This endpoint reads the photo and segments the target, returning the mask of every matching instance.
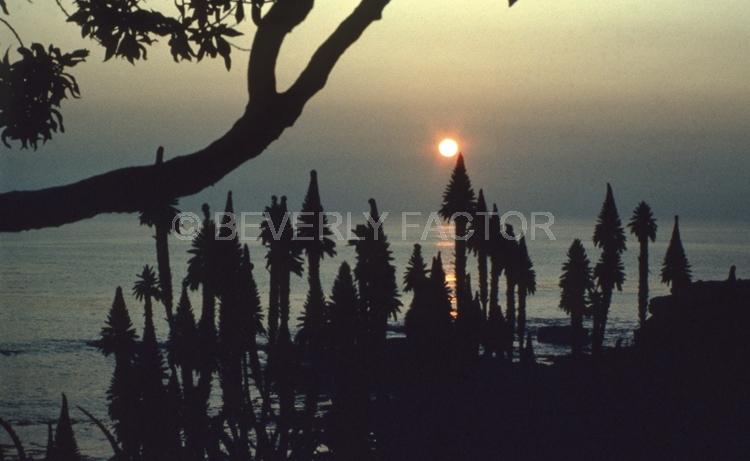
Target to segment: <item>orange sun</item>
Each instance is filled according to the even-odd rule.
[[[438,149],[439,153],[443,156],[448,158],[453,157],[458,153],[459,148],[458,144],[454,139],[450,138],[446,138],[439,142]]]

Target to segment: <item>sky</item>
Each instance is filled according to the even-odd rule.
[[[202,193],[182,200],[184,208],[197,208],[204,200],[220,208],[227,190],[233,190],[238,209],[260,211],[272,194],[287,195],[292,206],[301,205],[310,169],[318,169],[324,205],[328,210],[363,210],[372,196],[384,210],[436,210],[454,162],[437,155],[437,142],[446,135],[459,139],[473,184],[503,210],[548,211],[560,216],[594,217],[601,206],[607,181],[612,183],[621,215],[628,216],[639,200],[649,201],[659,218],[679,214],[695,222],[750,220],[750,51],[750,4],[745,0],[694,1],[674,0],[521,0],[510,10],[504,0],[437,1],[433,0],[392,0],[381,21],[374,23],[341,59],[324,90],[309,103],[298,122],[265,152]],[[242,112],[247,99],[245,79],[247,53],[233,51],[234,67],[227,73],[221,60],[174,64],[165,45],[152,47],[147,61],[132,65],[123,61],[103,62],[103,49],[83,38],[51,1],[11,3],[11,20],[25,42],[55,43],[65,49],[86,47],[93,52],[88,62],[74,69],[84,97],[63,103],[66,130],[37,151],[0,148],[0,191],[39,188],[67,183],[119,167],[152,163],[157,145],[164,145],[167,158],[199,150],[221,135]],[[319,0],[310,16],[285,42],[277,71],[281,88],[290,85],[316,47],[356,3],[352,1]],[[254,28],[249,23],[236,43],[249,47]],[[0,30],[0,43],[7,49],[15,39],[5,30]],[[171,5],[167,0],[150,0],[149,6]]]

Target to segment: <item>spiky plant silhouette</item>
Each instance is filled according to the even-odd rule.
[[[62,393],[62,405],[55,432],[51,454],[48,449],[47,459],[51,461],[80,461],[81,457],[77,442],[76,441],[69,412],[68,401],[66,395]]]
[[[691,267],[686,255],[681,239],[679,227],[679,217],[675,216],[674,221],[674,225],[672,234],[663,262],[661,273],[662,282],[671,286],[671,292],[674,294],[681,294],[690,285],[692,278]]]
[[[519,348],[523,347],[523,340],[526,335],[526,320],[527,316],[526,309],[527,296],[536,294],[536,273],[533,268],[533,264],[529,255],[525,235],[519,240],[518,249],[518,264],[517,277],[518,299],[518,322],[517,331],[520,344]]]
[[[638,312],[639,326],[643,328],[646,318],[649,295],[648,274],[649,276],[649,241],[654,242],[656,237],[657,227],[656,220],[650,207],[646,202],[641,201],[634,210],[628,225],[631,232],[638,239],[639,245],[639,254],[638,258],[639,264],[638,299]]]
[[[168,397],[164,382],[166,376],[163,360],[157,340],[153,317],[152,300],[159,300],[161,291],[155,274],[152,268],[146,264],[133,287],[133,293],[137,300],[144,302],[144,325],[142,339],[135,357],[135,369],[138,377],[139,405],[137,409],[142,431],[142,458],[147,461],[156,461],[162,459],[175,452],[175,447],[169,445],[173,440],[168,436],[169,416]]]
[[[515,335],[517,323],[516,289],[518,281],[520,262],[518,240],[512,225],[506,223],[504,232],[502,233],[504,258],[506,298],[506,314],[505,318],[509,332],[508,345],[508,351],[512,356],[514,345]],[[523,340],[519,337],[519,346]]]
[[[430,303],[428,296],[428,273],[427,266],[422,255],[422,248],[420,244],[415,244],[403,278],[403,289],[404,293],[412,293],[412,300],[410,304],[409,309],[405,315],[405,327],[408,340],[419,342],[418,338],[422,332],[420,331],[424,327],[425,319]]]
[[[493,208],[489,220],[489,244],[490,267],[488,312],[487,321],[484,328],[483,337],[485,355],[490,356],[494,354],[499,358],[511,352],[508,343],[512,341],[508,325],[503,314],[499,299],[500,295],[500,280],[509,262],[509,254],[513,248],[514,242],[506,239],[502,231],[501,220],[497,205],[493,203]]]
[[[375,342],[380,343],[384,342],[388,318],[396,318],[401,306],[390,244],[384,232],[382,224],[378,225],[372,224],[380,221],[381,217],[374,199],[369,199],[370,208],[368,222],[363,225],[357,225],[354,231],[355,238],[349,242],[355,249],[357,260],[354,273],[359,289],[360,302],[366,315],[369,330]]]
[[[392,263],[393,259],[392,252],[382,224],[381,217],[374,199],[369,199],[369,216],[366,224],[357,225],[353,231],[355,238],[350,241],[356,252],[356,263],[354,274],[358,287],[360,308],[363,314],[368,342],[367,353],[367,362],[372,364],[370,377],[377,383],[376,388],[379,402],[386,398],[380,381],[384,374],[386,337],[389,318],[396,319],[401,306],[396,278],[396,270]]]
[[[201,228],[195,236],[188,252],[191,256],[188,261],[187,273],[184,282],[186,286],[192,290],[201,289],[202,299],[201,313],[198,324],[198,334],[200,346],[198,357],[198,370],[202,378],[202,391],[205,395],[211,389],[205,389],[210,380],[210,375],[215,368],[216,362],[216,343],[217,339],[216,324],[216,298],[219,286],[218,273],[219,260],[216,242],[216,225],[210,214],[209,206],[205,203],[202,207],[204,217]]]
[[[171,232],[175,219],[180,212],[177,208],[177,199],[173,199],[165,201],[155,201],[139,213],[140,224],[155,228],[154,238],[156,246],[157,266],[161,295],[168,321],[171,325],[173,314],[173,290],[168,241],[168,237]],[[157,166],[161,165],[163,160],[163,148],[159,147],[157,154]]]
[[[456,301],[459,317],[465,306],[464,301],[471,302],[472,293],[463,293],[466,286],[466,273],[467,227],[471,216],[475,209],[475,195],[465,165],[463,156],[460,152],[449,182],[443,194],[443,200],[439,213],[445,221],[453,221],[455,228],[455,273],[456,279],[455,288]]]
[[[117,287],[114,300],[101,334],[101,339],[98,344],[104,355],[114,355],[115,367],[111,383],[107,393],[109,415],[114,424],[114,431],[123,448],[126,453],[138,453],[141,447],[143,434],[141,428],[141,423],[137,410],[140,405],[140,384],[135,362],[137,350],[136,335],[123,297],[121,288]]]
[[[345,261],[339,268],[327,306],[327,313],[333,381],[331,421],[331,447],[340,459],[361,459],[368,456],[368,439],[369,431],[367,421],[368,407],[369,403],[367,350],[369,342],[366,324],[367,320],[362,307],[351,268]]]
[[[601,300],[594,305],[593,312],[592,353],[597,356],[601,354],[608,315],[614,289],[621,291],[625,277],[624,268],[621,257],[626,248],[626,238],[617,209],[611,186],[608,182],[606,194],[594,231],[593,242],[602,252],[599,260],[594,269],[594,274],[598,288],[601,289]]]
[[[579,239],[575,239],[567,252],[567,259],[562,266],[562,273],[559,283],[561,294],[559,306],[571,319],[571,336],[570,343],[572,356],[579,356],[581,351],[580,339],[583,331],[583,318],[586,312],[588,304],[587,295],[594,287],[593,275],[585,249]]]
[[[308,264],[308,282],[309,288],[301,319],[301,326],[299,336],[301,343],[314,351],[321,347],[324,323],[325,299],[320,278],[320,265],[323,258],[336,256],[335,243],[330,237],[332,233],[328,226],[326,217],[321,201],[318,184],[317,173],[314,169],[310,174],[310,180],[307,193],[302,205],[297,232],[298,244],[307,256]]]
[[[290,274],[301,275],[302,271],[302,263],[299,246],[294,239],[294,231],[290,213],[288,211],[286,197],[282,196],[280,201],[276,196],[272,196],[272,202],[265,210],[265,218],[261,225],[260,239],[268,249],[266,256],[266,265],[270,273],[268,325],[267,331],[270,344],[274,344],[278,338],[279,329],[286,329],[288,334],[290,281]]]
[[[484,195],[483,190],[480,189],[478,195],[470,227],[470,236],[468,240],[468,248],[477,256],[479,293],[483,313],[486,319],[488,313],[488,258],[491,251],[491,245],[489,227],[489,221],[490,217]]]
[[[429,271],[423,258],[420,245],[416,243],[404,277],[404,292],[413,292],[413,298],[405,318],[405,324],[408,343],[411,349],[413,366],[426,380],[434,376],[446,362],[451,345],[452,335],[452,309],[450,288],[447,283],[440,252],[432,260]]]
[[[202,226],[194,238],[188,251],[190,255],[184,284],[191,290],[201,289],[202,303],[197,328],[197,350],[195,356],[195,364],[198,375],[197,385],[193,388],[190,401],[193,429],[193,438],[189,441],[192,456],[201,457],[205,452],[210,439],[207,435],[209,430],[208,403],[211,393],[213,374],[217,366],[216,300],[219,292],[219,267],[220,261],[216,238],[217,234],[216,224],[210,213],[209,205],[202,204],[203,219]]]

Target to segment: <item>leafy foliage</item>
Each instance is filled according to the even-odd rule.
[[[307,193],[303,202],[302,208],[299,219],[299,224],[297,230],[298,238],[304,251],[309,254],[314,254],[321,258],[327,256],[332,257],[336,255],[335,246],[335,242],[329,237],[333,234],[327,223],[327,219],[322,206],[319,190],[316,170],[310,171],[310,180]]]
[[[562,273],[559,283],[561,289],[560,308],[571,317],[571,347],[573,355],[577,355],[581,348],[579,331],[583,328],[583,318],[589,304],[596,304],[600,302],[601,293],[594,290],[594,285],[590,263],[580,239],[575,239],[568,250],[566,262],[562,266]]]
[[[467,172],[462,154],[459,154],[456,165],[451,176],[450,181],[443,194],[443,202],[440,210],[440,214],[443,219],[448,220],[458,213],[472,213],[475,208],[475,195]]]
[[[489,250],[490,244],[489,232],[490,226],[489,220],[491,216],[488,212],[488,210],[483,191],[480,188],[473,212],[472,220],[469,227],[472,232],[467,240],[468,247],[474,254],[485,253]]]
[[[266,255],[267,267],[270,271],[269,296],[268,327],[269,342],[274,343],[277,338],[277,330],[280,324],[282,328],[288,328],[290,285],[290,274],[301,275],[303,268],[300,247],[297,243],[290,214],[288,210],[286,197],[282,196],[280,201],[277,196],[272,196],[272,204],[265,208],[263,221],[261,225],[260,241],[269,249]]]
[[[242,258],[240,268],[240,282],[239,286],[240,294],[240,300],[242,308],[241,314],[242,330],[254,338],[255,334],[264,332],[264,328],[262,323],[263,317],[260,298],[257,286],[253,274],[254,265],[251,261],[248,247],[246,243],[242,249]]]
[[[137,336],[134,329],[123,297],[121,288],[117,287],[114,300],[106,321],[105,327],[101,331],[102,338],[98,346],[106,356],[112,353],[116,355],[127,356],[133,353]]]
[[[597,285],[601,290],[601,297],[596,299],[597,302],[592,303],[593,323],[592,351],[595,355],[599,355],[602,349],[608,314],[611,304],[613,289],[621,290],[625,279],[624,266],[622,260],[622,254],[626,248],[626,237],[616,206],[611,186],[607,183],[607,192],[598,218],[593,237],[594,244],[602,250],[601,256],[594,269],[594,275]]]
[[[4,146],[11,147],[7,140],[20,141],[22,148],[32,147],[36,149],[40,141],[43,143],[50,139],[53,133],[64,132],[63,117],[59,110],[62,101],[68,97],[80,98],[80,90],[76,79],[67,70],[84,61],[88,55],[88,51],[81,49],[66,54],[52,44],[47,48],[38,43],[34,43],[28,48],[22,46],[17,49],[21,59],[11,62],[8,51],[0,62],[0,128],[4,128],[1,137]]]
[[[244,8],[245,0],[197,0],[176,2],[178,14],[173,17],[143,7],[144,0],[75,0],[75,10],[67,19],[80,27],[82,36],[96,40],[105,50],[105,61],[117,56],[131,62],[147,58],[147,49],[160,38],[167,38],[170,51],[175,61],[222,57],[227,69],[231,69],[231,47],[229,39],[243,35],[236,27],[245,19]],[[88,50],[80,49],[65,54],[55,45],[44,46],[34,42],[30,47],[21,46],[17,51],[21,59],[12,62],[8,52],[0,62],[0,128],[4,128],[1,139],[6,146],[11,147],[7,140],[20,141],[22,148],[37,147],[51,138],[53,133],[64,132],[63,118],[59,108],[63,99],[81,97],[77,81],[67,70],[84,61],[89,54]],[[260,9],[264,0],[252,0],[254,20],[260,21]],[[0,0],[0,10],[8,15],[5,0]]]
[[[421,245],[415,244],[403,278],[404,292],[413,292],[413,295],[410,307],[405,316],[405,324],[407,337],[411,339],[419,333],[420,328],[424,328],[423,325],[430,306],[429,288],[427,275],[428,271],[422,255]]]
[[[467,225],[470,221],[470,218],[476,207],[475,196],[464,162],[463,155],[459,154],[449,182],[443,194],[443,199],[439,213],[442,218],[447,221],[453,220],[455,228],[455,265],[456,287],[456,300],[459,313],[464,309],[466,300],[471,301],[471,292],[464,292],[466,271],[466,252],[467,244],[466,239]]]
[[[140,301],[149,298],[159,301],[160,297],[159,283],[155,273],[152,267],[148,265],[145,265],[141,273],[137,275],[137,280],[134,285],[133,290],[133,294],[136,299]]]
[[[586,254],[584,247],[579,239],[575,239],[568,250],[566,262],[562,266],[562,275],[560,278],[559,286],[561,289],[561,296],[559,306],[565,313],[582,316],[586,306],[586,295],[594,287],[590,262]]]
[[[180,212],[180,210],[176,208],[177,203],[177,199],[172,199],[164,203],[160,203],[150,204],[150,206],[139,213],[139,221],[141,225],[152,227],[162,224],[166,224],[167,233],[171,233],[172,229],[172,224],[175,218]]]
[[[634,211],[628,224],[631,233],[635,235],[639,241],[643,241],[647,240],[655,241],[657,228],[656,220],[650,207],[646,202],[641,201]]]
[[[264,215],[265,218],[261,224],[261,229],[260,238],[264,245],[270,248],[266,256],[267,263],[267,267],[271,267],[276,259],[286,267],[288,266],[289,271],[297,275],[301,275],[302,271],[302,260],[300,254],[300,248],[296,245],[291,217],[287,207],[286,196],[282,196],[280,202],[276,196],[272,196],[272,204],[265,208]]]
[[[114,423],[114,430],[125,451],[134,453],[140,445],[140,426],[135,409],[137,407],[139,382],[134,362],[137,336],[133,328],[127,308],[124,301],[121,288],[117,287],[113,304],[101,334],[99,347],[105,355],[114,354],[115,358],[115,368],[110,386],[107,392],[108,410],[110,416]]]
[[[329,323],[330,339],[336,353],[350,352],[356,344],[357,338],[357,331],[361,328],[358,309],[359,305],[359,299],[350,266],[344,261],[340,266],[337,276],[334,282],[330,299],[327,305],[327,316]]]
[[[413,299],[410,308],[405,317],[405,322],[407,337],[420,347],[429,349],[429,354],[435,354],[434,348],[446,344],[451,332],[452,317],[451,290],[447,283],[440,252],[432,259],[431,268],[428,270],[422,256],[420,244],[415,244],[404,278],[404,292],[413,291]]]
[[[336,254],[334,241],[330,238],[332,232],[328,225],[321,201],[318,184],[316,170],[311,170],[308,190],[303,202],[297,229],[298,246],[306,253],[308,260],[308,277],[309,289],[301,318],[302,326],[298,338],[314,348],[316,343],[319,343],[323,331],[325,304],[325,299],[320,280],[320,262],[326,255],[331,257]]]
[[[356,238],[350,241],[350,245],[355,247],[357,258],[354,274],[359,286],[359,294],[363,305],[368,315],[368,320],[375,325],[376,335],[379,327],[383,328],[383,334],[388,317],[396,318],[401,306],[396,279],[395,268],[392,264],[393,259],[391,249],[381,223],[377,227],[372,224],[381,220],[374,198],[370,200],[370,218],[365,225],[357,225],[353,232]]]
[[[648,303],[648,276],[649,270],[648,265],[649,261],[648,254],[648,241],[655,241],[657,228],[656,220],[650,207],[646,202],[641,201],[633,212],[628,227],[638,240],[640,245],[640,250],[638,259],[639,264],[638,305],[639,322],[642,327],[645,323]]]
[[[593,241],[596,246],[602,249],[602,255],[594,270],[598,285],[605,290],[611,291],[615,286],[620,291],[625,277],[621,254],[626,248],[626,236],[616,206],[611,186],[607,183],[607,193],[600,212],[593,236]]]
[[[151,203],[139,213],[140,224],[155,228],[155,237],[160,297],[165,307],[168,321],[173,322],[173,299],[172,276],[169,258],[168,238],[179,211],[175,206],[178,202],[174,199]],[[163,149],[159,148],[157,155],[157,164],[161,164]]]
[[[404,276],[403,282],[404,286],[404,292],[409,292],[414,291],[416,297],[416,293],[422,289],[427,280],[427,267],[422,255],[421,245],[415,244],[413,248],[413,252],[408,263]]]
[[[188,267],[185,279],[185,284],[192,290],[197,290],[200,285],[207,286],[211,291],[215,291],[218,282],[216,275],[218,265],[215,234],[216,234],[216,227],[215,222],[211,219],[208,205],[203,204],[203,209],[204,219],[201,228],[192,241],[191,248],[187,251],[191,256],[188,261]]]
[[[80,26],[82,36],[96,39],[105,49],[105,61],[115,57],[121,57],[132,63],[147,57],[147,47],[153,44],[158,37],[169,37],[168,44],[174,60],[190,60],[194,57],[199,60],[206,56],[213,58],[221,55],[228,70],[231,66],[231,48],[227,39],[241,35],[239,31],[225,22],[235,12],[233,19],[238,23],[244,19],[243,0],[208,0],[181,2],[175,2],[179,13],[178,17],[169,17],[159,12],[142,8],[142,0],[76,0],[77,11],[70,16],[69,20]]]
[[[179,302],[178,302],[174,321],[169,332],[169,352],[171,361],[178,366],[187,368],[192,370],[198,366],[194,358],[198,344],[197,327],[194,313],[187,292],[187,287],[183,286]]]

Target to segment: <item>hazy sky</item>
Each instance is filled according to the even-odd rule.
[[[436,155],[438,138],[450,134],[461,140],[471,178],[502,209],[543,210],[562,215],[593,217],[599,209],[607,180],[613,184],[621,214],[628,215],[639,199],[647,199],[662,218],[677,213],[698,219],[747,219],[750,215],[750,4],[745,0],[691,1],[677,0],[522,0],[510,10],[504,0],[437,1],[433,0],[392,0],[380,22],[375,23],[342,59],[322,93],[313,99],[296,125],[260,157],[245,164],[213,188],[183,202],[190,207],[207,200],[219,206],[227,189],[233,189],[239,208],[258,211],[273,194],[287,194],[295,208],[301,201],[310,168],[318,169],[326,209],[360,210],[374,196],[385,210],[430,210],[437,207],[453,163]],[[155,147],[164,144],[167,157],[198,150],[223,133],[244,109],[246,53],[235,51],[233,71],[226,72],[221,61],[174,64],[165,46],[151,48],[148,61],[133,66],[123,61],[102,63],[103,49],[84,39],[49,0],[33,2],[11,2],[11,18],[25,41],[54,42],[66,48],[87,47],[93,51],[89,61],[75,69],[84,97],[63,106],[67,131],[37,151],[0,150],[0,190],[37,188],[69,182],[117,167],[153,162]],[[279,71],[282,86],[289,84],[318,44],[355,5],[354,1],[319,0],[309,20],[297,29],[284,45]],[[237,43],[248,46],[253,29],[249,24]],[[4,29],[0,34],[4,48],[13,40]],[[147,5],[172,4],[166,1],[152,0]]]

